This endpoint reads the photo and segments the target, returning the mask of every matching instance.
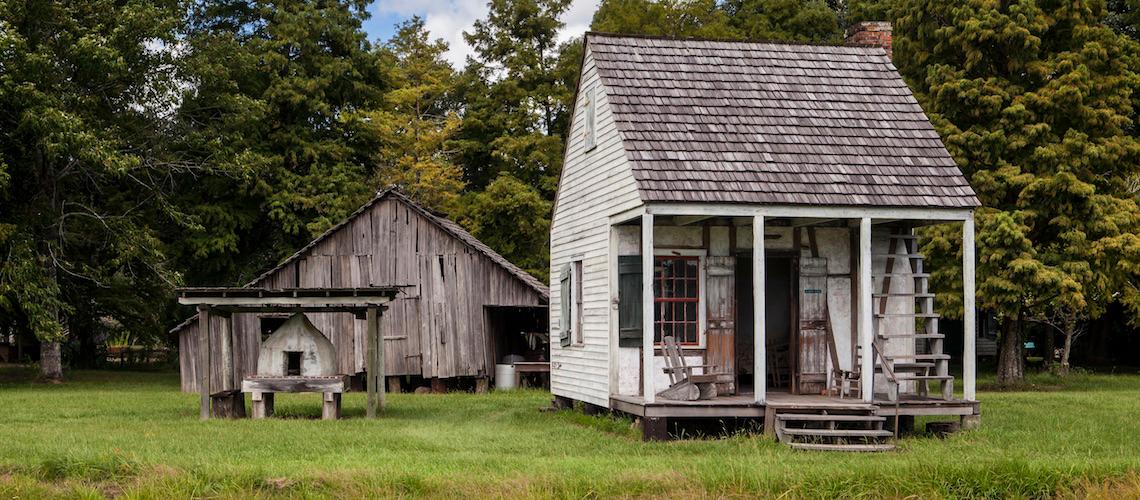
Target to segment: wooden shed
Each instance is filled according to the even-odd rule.
[[[979,201],[883,48],[675,39],[588,33],[551,232],[552,391],[560,405],[575,401],[626,412],[640,418],[647,436],[662,437],[668,420],[695,417],[762,417],[766,430],[809,437],[804,447],[837,445],[819,439],[881,438],[883,416],[949,415],[977,424],[979,409],[975,394],[973,212]],[[947,222],[962,227],[965,335],[959,386],[951,369],[915,228]],[[844,424],[865,425],[844,435]],[[887,445],[871,439],[867,450]]]
[[[386,189],[344,220],[277,265],[244,286],[270,289],[400,287],[401,291],[380,319],[384,337],[385,373],[391,386],[400,384],[395,377],[410,376],[436,383],[449,379],[472,378],[483,388],[494,374],[496,364],[509,354],[546,362],[545,345],[530,350],[522,335],[546,338],[548,290],[545,285],[489,248],[453,221],[422,208],[394,189]],[[307,313],[308,319],[332,341],[338,355],[338,373],[362,375],[366,365],[365,339],[366,323],[349,313]],[[268,313],[237,313],[231,318],[236,378],[256,373],[260,343],[287,319],[287,315]],[[181,386],[184,392],[197,392],[196,356],[198,326],[193,317],[172,329],[179,335]],[[229,321],[217,316],[211,318],[211,329],[228,328]],[[221,373],[212,373],[214,387],[221,387]]]

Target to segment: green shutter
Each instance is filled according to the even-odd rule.
[[[619,347],[641,347],[643,330],[642,289],[642,261],[641,256],[619,256],[618,287],[619,309],[618,307]]]
[[[573,296],[573,291],[571,288],[571,266],[567,265],[563,267],[560,279],[560,327],[560,346],[565,347],[570,346],[572,337],[571,326],[573,324],[571,316],[571,307]]]

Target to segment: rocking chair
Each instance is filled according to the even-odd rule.
[[[670,378],[671,383],[670,387],[658,393],[657,396],[666,399],[685,401],[706,400],[715,398],[718,394],[716,383],[733,383],[733,378],[732,374],[714,373],[715,365],[687,365],[685,361],[680,347],[673,336],[665,336],[663,341],[662,349],[666,365],[664,371]],[[702,368],[706,372],[702,374],[694,374],[693,369]]]

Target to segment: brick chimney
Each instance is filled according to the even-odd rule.
[[[888,57],[893,57],[892,44],[892,23],[883,21],[867,21],[853,24],[846,30],[846,45],[853,46],[865,46],[882,47],[886,50]]]

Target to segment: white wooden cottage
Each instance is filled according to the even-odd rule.
[[[953,222],[962,226],[964,304],[974,304],[973,212],[980,202],[882,48],[685,40],[588,33],[551,232],[551,339],[552,390],[559,405],[577,401],[640,416],[647,437],[662,437],[668,419],[686,417],[766,417],[766,429],[779,432],[796,426],[784,413],[846,413],[879,422],[884,415],[958,415],[971,425],[979,421],[975,390],[974,307],[965,309],[961,378],[953,376],[913,228]],[[692,369],[693,374],[717,375],[716,397],[695,400],[666,398],[676,380],[665,371],[678,362],[712,367]],[[678,344],[682,359],[667,359],[662,341],[669,336]]]

